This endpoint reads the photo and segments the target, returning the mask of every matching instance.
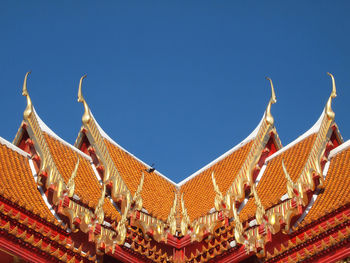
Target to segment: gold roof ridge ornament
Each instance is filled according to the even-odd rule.
[[[305,207],[306,203],[307,205],[307,197],[304,193],[303,187],[299,180],[299,182],[294,182],[288,172],[283,159],[282,160],[282,166],[285,177],[287,181],[287,193],[289,198],[297,197]]]
[[[213,185],[216,195],[214,200],[214,204],[216,211],[220,211],[221,209],[221,205],[223,201],[223,195],[220,190],[219,187],[216,182],[214,175],[214,170],[211,175]]]
[[[81,77],[79,82],[78,97],[78,102],[79,102],[83,103],[84,109],[84,113],[82,118],[82,122],[85,124],[88,124],[91,119],[91,116],[89,107],[87,103],[82,94],[82,86],[83,78],[84,80],[87,76],[86,74]]]
[[[177,197],[177,193],[175,190],[174,194],[174,198],[173,205],[170,210],[167,220],[169,227],[170,234],[174,236],[176,233],[176,211],[177,201],[178,195]]]
[[[269,80],[271,88],[271,97],[269,101],[268,105],[266,109],[266,114],[265,118],[267,122],[271,125],[275,124],[274,123],[274,119],[271,113],[271,105],[277,102],[277,100],[275,94],[273,83],[271,79],[272,78],[266,77],[267,80]]]
[[[30,116],[33,111],[33,107],[31,99],[27,90],[27,80],[28,76],[31,72],[32,71],[28,71],[25,75],[24,81],[23,84],[22,95],[26,97],[27,101],[27,105],[25,110],[23,114],[24,118],[25,119],[26,119]]]
[[[95,209],[94,213],[99,224],[102,224],[104,220],[104,215],[103,206],[105,198],[106,190],[106,184],[103,184],[103,188],[102,193],[98,201],[98,203]]]
[[[71,176],[68,181],[66,185],[67,191],[68,191],[67,194],[70,198],[71,197],[74,195],[75,187],[75,181],[74,181],[77,174],[78,169],[80,160],[78,155],[77,162]]]
[[[332,81],[332,91],[328,100],[326,104],[325,111],[325,112],[327,116],[330,120],[334,120],[335,116],[335,114],[331,107],[332,99],[333,99],[337,96],[336,92],[336,88],[334,76],[331,73],[327,72],[327,76],[328,75],[331,77]]]
[[[181,227],[181,231],[182,235],[186,235],[187,233],[188,225],[190,224],[190,220],[188,214],[187,215],[187,210],[185,206],[184,200],[183,199],[184,193],[182,193],[181,198],[181,204],[182,214]]]
[[[265,210],[262,204],[260,197],[259,197],[254,183],[251,188],[254,196],[255,203],[257,207],[256,212],[256,217],[255,215],[258,224],[262,224],[264,220],[265,212]]]
[[[142,175],[140,179],[140,182],[136,191],[133,198],[133,202],[135,203],[135,209],[137,210],[141,210],[143,205],[143,201],[142,199],[141,192],[143,188],[144,178],[144,172],[142,172]]]

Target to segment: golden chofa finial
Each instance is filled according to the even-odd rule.
[[[273,84],[272,80],[268,77],[265,78],[270,81],[271,89],[271,97],[269,101],[268,105],[266,109],[266,114],[265,118],[267,122],[271,125],[275,124],[274,123],[274,119],[272,115],[271,114],[271,105],[277,102],[276,98]]]
[[[33,111],[33,108],[31,100],[29,94],[27,90],[27,81],[28,75],[32,72],[30,71],[26,73],[24,80],[22,94],[24,96],[26,96],[27,100],[27,105],[25,110],[23,114],[24,118],[25,119],[26,119],[30,116]]]
[[[328,100],[325,108],[325,112],[328,118],[332,120],[334,120],[335,116],[335,114],[332,109],[331,107],[332,99],[336,97],[337,96],[336,92],[336,88],[334,76],[331,73],[327,72],[327,74],[331,77],[332,81],[332,91],[330,96]]]
[[[78,102],[82,102],[84,107],[84,113],[82,118],[82,122],[85,124],[88,124],[91,119],[90,111],[88,106],[82,94],[82,84],[84,77],[85,79],[87,75],[85,75],[80,78],[78,93]]]

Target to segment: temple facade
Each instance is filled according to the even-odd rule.
[[[270,78],[271,97],[260,122],[250,135],[230,150],[180,183],[175,183],[127,151],[104,132],[95,119],[82,92],[83,76],[80,80],[78,91],[78,101],[83,104],[82,125],[74,145],[69,144],[53,132],[40,118],[34,107],[27,89],[28,72],[24,78],[23,93],[27,101],[22,123],[12,143],[0,137],[0,262],[9,262],[176,262],[350,262],[350,140],[345,142],[340,134],[331,105],[336,93],[334,77],[328,73],[332,81],[331,93],[326,104],[320,107],[320,117],[310,129],[286,146],[282,146],[270,109],[276,100],[273,84]]]

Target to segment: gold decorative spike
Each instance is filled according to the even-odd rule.
[[[85,100],[82,94],[82,84],[84,77],[85,79],[87,75],[85,75],[80,78],[78,93],[78,102],[82,102],[84,107],[85,112],[84,113],[82,119],[82,121],[84,124],[88,124],[91,119],[90,109],[89,109],[88,105]]]
[[[268,105],[266,109],[266,114],[265,118],[267,122],[271,125],[275,124],[274,123],[274,119],[271,113],[271,105],[277,102],[277,100],[275,94],[274,88],[272,80],[268,77],[265,78],[270,81],[271,89],[271,97],[269,101]]]
[[[332,99],[336,97],[337,96],[336,92],[336,88],[334,76],[331,73],[327,72],[327,74],[331,77],[332,81],[332,91],[330,96],[327,102],[325,109],[326,114],[329,119],[334,120],[335,114],[332,109],[331,107]]]
[[[126,232],[127,232],[126,226],[128,222],[128,215],[131,203],[131,198],[129,194],[126,195],[126,200],[123,202],[127,202],[126,203],[121,219],[118,224],[116,228],[116,230],[118,233],[117,240],[117,244],[120,245],[124,244],[126,236]]]
[[[175,191],[174,195],[175,194],[174,198],[173,205],[170,210],[167,220],[167,222],[169,226],[169,230],[172,236],[176,234],[176,220],[175,216],[176,214],[177,198],[177,194]]]
[[[27,105],[25,110],[23,114],[24,115],[24,119],[26,119],[30,116],[33,111],[33,107],[32,102],[30,98],[29,94],[27,90],[27,81],[28,75],[32,72],[30,71],[26,73],[24,80],[22,94],[24,96],[26,96],[27,100]]]
[[[235,229],[234,233],[236,241],[239,243],[243,244],[245,240],[242,234],[243,234],[244,229],[242,224],[239,218],[235,204],[233,204],[232,207],[232,209],[234,217]]]
[[[142,208],[143,202],[142,198],[141,193],[143,187],[144,179],[144,172],[142,172],[142,176],[141,177],[140,182],[136,191],[133,198],[133,202],[135,203],[135,209],[137,210],[141,210]]]
[[[68,196],[71,197],[73,196],[75,189],[75,184],[74,180],[77,174],[78,169],[79,165],[79,156],[78,159],[74,169],[70,178],[67,183],[66,187],[68,191]]]
[[[252,188],[253,196],[254,194],[255,203],[257,207],[256,212],[256,219],[258,224],[262,224],[263,223],[263,219],[265,214],[265,210],[257,193],[256,189],[255,184],[253,184],[251,190]]]
[[[223,201],[223,196],[216,182],[214,175],[214,170],[211,175],[212,179],[212,183],[213,183],[214,190],[216,194],[214,201],[214,204],[216,211],[220,211],[221,209],[221,205]]]
[[[190,220],[188,215],[187,212],[183,198],[183,194],[184,195],[182,192],[181,199],[182,216],[181,225],[181,231],[182,235],[186,235],[187,234],[187,230],[189,223],[190,225]]]
[[[104,184],[103,183],[103,188],[101,196],[95,209],[94,213],[97,219],[99,224],[102,224],[104,220],[104,215],[103,206],[105,198],[106,189],[106,185]]]
[[[293,181],[290,176],[284,163],[284,161],[282,158],[282,166],[285,177],[287,181],[287,191],[289,198],[293,198],[296,195],[295,190],[300,190],[302,189],[298,189],[298,184],[293,182]],[[298,194],[303,194],[303,191],[298,191]]]

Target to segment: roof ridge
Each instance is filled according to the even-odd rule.
[[[176,185],[181,186],[201,173],[211,167],[218,162],[222,160],[228,156],[235,151],[241,148],[248,143],[254,139],[257,134],[262,123],[265,117],[266,113],[264,113],[264,114],[258,125],[256,127],[251,133],[251,134],[247,136],[244,140],[237,144],[229,150],[212,161],[186,178],[181,181]]]
[[[305,132],[294,140],[267,158],[266,158],[265,162],[269,162],[272,159],[283,153],[285,151],[292,147],[298,143],[302,141],[311,135],[317,133],[320,128],[323,118],[325,114],[324,109],[319,118],[310,129]]]
[[[35,114],[38,121],[39,125],[43,132],[46,132],[47,134],[55,139],[56,139],[76,152],[82,156],[90,161],[92,161],[91,157],[75,147],[71,144],[60,137],[46,125],[46,124],[39,116],[35,110],[34,106],[33,108],[34,110],[34,114]]]
[[[148,168],[151,168],[151,166],[146,163],[127,150],[112,139],[101,127],[98,123],[93,115],[90,108],[90,113],[100,133],[103,138],[108,140],[111,143],[127,153],[134,158],[139,162],[144,165]],[[169,182],[177,187],[179,186],[179,185],[166,176],[159,172],[159,171],[156,170],[152,173],[155,173],[165,179]]]
[[[342,152],[343,151],[348,150],[346,149],[350,148],[350,139],[348,140],[337,147],[330,151],[329,158],[332,158],[336,155]]]
[[[0,138],[0,144],[4,145],[8,148],[26,157],[30,157],[30,155],[29,154],[18,147],[5,139],[1,137]]]

